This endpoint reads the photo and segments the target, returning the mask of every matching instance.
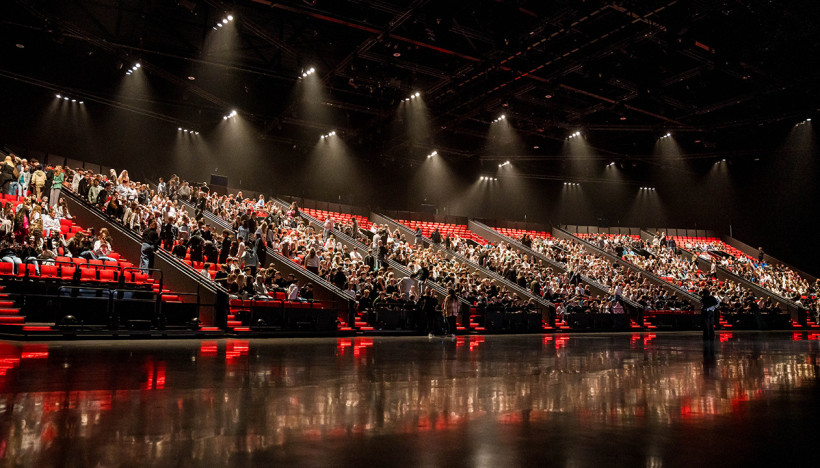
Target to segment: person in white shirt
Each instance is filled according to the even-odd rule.
[[[43,230],[45,233],[46,237],[51,236],[51,231],[60,231],[60,222],[57,216],[53,207],[49,207],[48,213],[42,215]]]
[[[361,254],[357,249],[358,248],[354,246],[352,250],[349,255],[351,260],[355,262],[361,262],[363,258]]]
[[[333,219],[329,214],[324,221],[323,230],[323,240],[327,240],[334,226],[334,221]]]
[[[260,209],[264,209],[265,205],[265,200],[263,195],[259,195],[259,198],[255,205],[255,208]]]
[[[295,279],[293,283],[290,284],[287,290],[287,300],[292,301],[300,301],[299,294],[299,280]]]

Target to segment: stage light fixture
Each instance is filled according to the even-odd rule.
[[[498,165],[499,168],[510,165],[510,161],[509,160],[505,162]]]
[[[326,139],[332,136],[335,136],[336,134],[336,130],[332,131],[327,134],[321,135],[320,139]]]
[[[232,110],[228,115],[224,116],[223,115],[223,120],[227,120],[236,116],[237,115],[237,111],[236,110]]]
[[[229,21],[233,21],[234,17],[233,16],[229,14],[227,17],[227,18]]]
[[[304,78],[314,73],[315,73],[315,68],[312,67],[307,70],[304,71],[301,75],[300,79],[303,78]]]
[[[660,138],[660,139],[664,139],[669,138],[672,136],[671,133],[667,133],[661,137]]]
[[[436,150],[435,150],[428,154],[427,157],[429,159],[437,155],[438,154]]]
[[[499,121],[507,119],[505,118],[507,117],[503,114],[497,118],[493,120],[493,123],[499,122]]]
[[[569,135],[568,139],[576,138],[581,136],[581,132],[579,131],[577,131]]]
[[[56,98],[60,99],[62,96],[60,94],[56,94]]]
[[[607,167],[610,167],[615,165],[615,162],[609,162],[611,163],[607,164]]]

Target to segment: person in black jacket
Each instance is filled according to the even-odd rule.
[[[441,235],[438,228],[435,228],[435,229],[431,235],[431,239],[434,243],[439,244],[440,244],[442,240]]]
[[[154,262],[155,252],[159,244],[159,236],[157,232],[157,228],[156,221],[152,220],[148,228],[142,233],[142,241],[140,257],[140,267],[143,273],[147,273],[149,269],[153,268]]]
[[[715,314],[720,304],[719,300],[713,296],[707,288],[703,288],[700,293],[702,304],[703,334],[703,341],[713,341],[715,336],[714,327]]]
[[[12,182],[16,180],[14,173],[15,169],[14,163],[11,156],[7,156],[4,162],[0,166],[0,190],[3,195],[9,193],[10,186]]]

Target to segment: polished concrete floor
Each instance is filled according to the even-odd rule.
[[[820,413],[817,359],[820,335],[809,333],[732,333],[721,334],[711,350],[695,334],[541,335],[443,338],[411,337],[316,339],[14,343],[0,341],[0,466],[154,467],[279,466],[470,466],[653,467],[676,466],[820,466],[816,428]]]

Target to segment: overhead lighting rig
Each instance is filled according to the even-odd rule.
[[[225,17],[214,26],[213,27],[214,30],[219,30],[217,29],[222,28],[226,25],[234,20],[234,17],[230,14],[229,14]]]
[[[73,97],[68,96],[60,93],[59,93],[54,96],[59,100],[67,101],[73,103],[84,104],[84,101],[80,99]]]

